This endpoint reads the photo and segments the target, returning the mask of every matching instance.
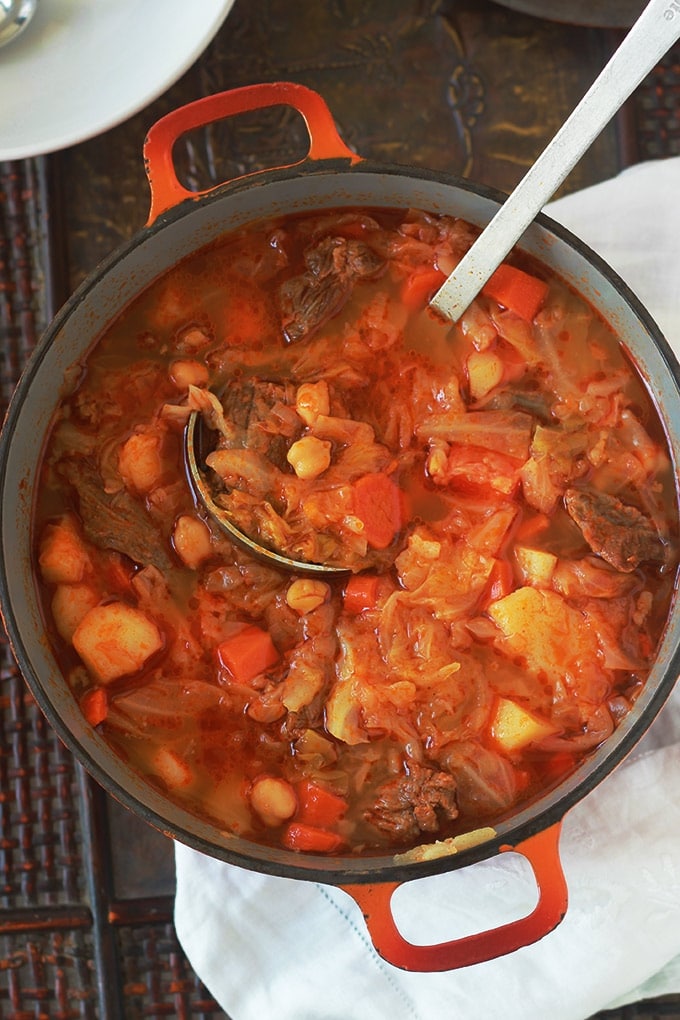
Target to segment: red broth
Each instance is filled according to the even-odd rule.
[[[257,223],[192,256],[157,281],[125,310],[85,357],[77,386],[62,402],[48,437],[35,509],[36,575],[56,656],[86,718],[135,769],[188,809],[241,836],[303,852],[337,853],[400,850],[491,825],[564,778],[610,734],[632,706],[647,678],[675,589],[678,529],[674,471],[655,405],[618,339],[590,306],[552,274],[515,253],[455,327],[432,314],[426,303],[475,237],[468,223],[416,212],[356,208]],[[350,574],[324,580],[283,573],[236,548],[194,500],[185,475],[182,432],[192,410],[206,417],[216,441],[210,476],[216,497],[253,536],[300,556],[343,564]]]

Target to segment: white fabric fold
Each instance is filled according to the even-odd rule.
[[[216,861],[177,843],[175,923],[178,937],[195,971],[233,1020],[429,1020],[433,1017],[454,1017],[460,1020],[582,1020],[607,1007],[680,990],[680,692],[678,688],[630,758],[565,816],[560,854],[569,888],[569,909],[562,924],[539,942],[501,959],[442,974],[405,973],[380,960],[369,941],[359,909],[342,889],[256,874]],[[622,276],[655,318],[678,354],[680,347],[680,157],[638,165],[608,181],[552,203],[547,212],[582,238]],[[535,902],[535,886],[526,861],[510,853],[462,870],[403,885],[394,897],[395,918],[405,938],[432,944],[525,915]]]

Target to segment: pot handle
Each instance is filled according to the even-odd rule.
[[[403,970],[432,972],[452,970],[497,958],[540,940],[558,925],[566,913],[568,895],[558,847],[562,821],[514,846],[506,845],[500,847],[500,852],[515,851],[527,858],[532,868],[539,892],[539,902],[529,915],[491,930],[435,945],[414,945],[403,938],[396,926],[390,908],[391,897],[401,883],[394,882],[371,885],[344,885],[344,890],[350,894],[362,910],[371,939],[376,950],[386,961]]]
[[[154,124],[148,132],[144,145],[145,168],[151,191],[151,206],[147,226],[151,225],[161,214],[186,199],[195,199],[214,190],[215,186],[198,192],[188,190],[178,181],[173,160],[173,146],[183,134],[227,117],[276,105],[289,105],[298,111],[304,119],[310,141],[308,153],[303,159],[288,165],[294,166],[308,159],[315,160],[337,158],[348,159],[354,164],[362,159],[349,149],[339,136],[329,108],[319,94],[300,84],[288,82],[273,82],[246,86],[201,98],[167,114]]]

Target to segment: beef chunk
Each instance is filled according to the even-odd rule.
[[[405,774],[385,784],[380,790],[375,804],[365,812],[365,819],[396,842],[404,842],[418,838],[421,833],[437,833],[443,821],[454,820],[458,814],[455,779],[449,774],[409,762]]]
[[[290,382],[275,382],[259,379],[249,379],[230,384],[222,396],[225,414],[235,427],[236,442],[245,448],[264,454],[274,464],[282,470],[288,470],[286,455],[292,440],[302,431],[302,423],[294,411],[296,386]]]
[[[368,246],[362,242],[341,237],[326,237],[305,253],[306,272],[289,280],[280,288],[279,301],[284,334],[289,341],[297,341],[309,335],[324,322],[339,311],[348,299],[355,281],[377,275],[384,266],[384,260]]]
[[[632,572],[644,561],[663,562],[665,550],[663,541],[651,521],[637,508],[625,504],[612,495],[569,488],[565,494],[566,509],[581,531],[585,540],[593,551],[616,569],[623,572]]]
[[[164,573],[170,569],[172,564],[161,535],[150,516],[146,513],[142,505],[125,490],[110,494],[105,492],[99,473],[91,463],[84,459],[65,461],[63,473],[77,493],[79,505],[78,509],[86,537],[96,545],[117,551],[141,565],[152,565]]]

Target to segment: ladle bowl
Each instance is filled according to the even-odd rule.
[[[214,521],[236,545],[268,565],[299,574],[318,577],[326,575],[342,576],[350,572],[348,568],[306,561],[287,556],[256,541],[236,524],[228,512],[215,501],[203,461],[204,441],[202,420],[199,412],[193,410],[188,419],[184,432],[184,459],[188,480],[195,496]]]

